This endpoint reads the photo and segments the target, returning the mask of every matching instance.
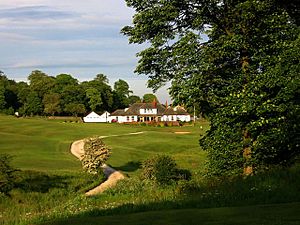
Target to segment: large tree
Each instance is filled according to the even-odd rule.
[[[30,91],[28,94],[28,95],[24,104],[20,109],[20,113],[24,115],[31,115],[29,116],[37,115],[41,114],[43,110],[42,100],[41,99],[35,91]]]
[[[119,79],[114,83],[113,98],[113,107],[114,109],[118,109],[128,107],[129,103],[129,98],[128,100],[129,94],[133,92],[129,89],[129,86],[127,82],[121,79]]]
[[[44,112],[53,116],[57,113],[57,114],[61,112],[60,102],[61,100],[61,96],[57,93],[51,93],[49,94],[45,94],[43,100],[44,108]]]
[[[209,173],[215,175],[227,175],[247,173],[251,173],[274,165],[291,163],[299,154],[300,111],[299,94],[300,87],[299,68],[299,21],[297,14],[299,7],[293,1],[265,0],[260,1],[252,0],[202,0],[198,1],[190,0],[155,0],[151,1],[131,0],[126,0],[127,4],[135,9],[136,13],[133,19],[133,25],[124,27],[122,32],[128,36],[131,43],[150,43],[150,47],[137,54],[141,58],[135,72],[148,75],[150,79],[148,83],[155,90],[168,81],[172,81],[171,94],[174,100],[187,106],[197,106],[201,109],[206,111],[211,123],[211,128],[201,143],[204,150],[208,151],[209,164]]]
[[[143,95],[142,102],[149,103],[150,103],[154,101],[158,102],[158,100],[156,96],[157,95],[155,95],[151,93],[147,93]]]
[[[101,112],[101,111],[110,110],[113,104],[113,97],[112,90],[108,83],[109,82],[107,78],[104,74],[98,74],[93,80],[86,82],[81,83],[81,87],[85,90],[87,94],[86,95],[89,102],[88,107],[90,107],[90,109],[94,110]],[[92,109],[92,105],[93,105],[93,109]]]
[[[55,78],[51,76],[49,76],[43,72],[38,70],[34,70],[36,71],[32,71],[30,75],[29,74],[28,79],[30,83],[30,87],[31,91],[35,91],[41,99],[42,98],[43,98],[45,94],[50,93],[52,89],[55,85]]]

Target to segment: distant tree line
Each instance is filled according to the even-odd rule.
[[[81,116],[91,111],[102,112],[107,111],[111,112],[119,108],[124,108],[136,102],[148,101],[152,101],[156,96],[152,94],[145,94],[143,98],[133,95],[127,82],[121,79],[118,80],[114,83],[113,88],[109,85],[109,79],[103,74],[97,74],[93,80],[80,82],[69,74],[60,74],[56,76],[50,76],[40,70],[34,70],[28,77],[28,83],[23,81],[17,82],[8,78],[1,70],[0,73],[0,112],[8,114],[13,114],[16,112],[23,116],[46,115]]]

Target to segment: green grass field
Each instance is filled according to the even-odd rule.
[[[300,167],[296,166],[288,170],[275,171],[246,179],[240,179],[222,182],[211,180],[207,180],[202,176],[206,155],[200,148],[198,142],[200,137],[209,127],[209,123],[203,121],[195,126],[175,127],[159,127],[113,124],[95,124],[73,123],[43,118],[18,118],[0,115],[0,153],[7,153],[14,156],[12,165],[20,169],[17,184],[10,197],[0,195],[0,224],[8,225],[47,224],[131,224],[172,224],[199,224],[210,225],[236,224],[289,225],[300,224],[299,208],[300,196]],[[97,136],[109,136],[103,140],[113,151],[108,163],[113,167],[129,175],[129,179],[122,181],[113,189],[93,198],[84,197],[83,193],[101,181],[82,172],[81,163],[70,153],[70,146],[73,141],[97,135]],[[155,154],[168,154],[172,156],[181,168],[188,169],[192,172],[192,181],[163,187],[147,182],[140,182],[139,177],[139,166],[142,161]],[[144,132],[137,135],[127,135],[136,132]],[[178,134],[174,132],[190,132],[185,134]]]
[[[151,225],[155,224],[170,225],[299,225],[299,217],[298,215],[300,207],[300,203],[288,203],[290,204],[270,205],[262,205],[242,207],[230,207],[206,209],[192,209],[172,210],[154,211],[121,215],[81,218],[69,218],[67,221],[65,220],[54,222],[46,223],[43,225],[63,225],[67,224],[78,225],[125,225]]]
[[[100,136],[121,135],[137,132],[144,131],[144,134],[138,135],[113,137],[109,137],[103,140],[112,150],[112,155],[108,163],[120,169],[125,168],[125,172],[132,169],[133,162],[138,162],[145,159],[153,154],[161,153],[172,154],[180,165],[196,169],[200,168],[199,162],[203,163],[204,152],[201,152],[198,143],[199,135],[204,133],[209,124],[204,124],[204,130],[197,127],[167,127],[161,128],[134,126],[115,124],[103,124],[65,123],[61,121],[46,120],[39,118],[19,118],[4,116],[0,116],[0,153],[7,153],[15,156],[13,164],[18,168],[42,171],[72,171],[81,169],[80,164],[69,151],[71,143],[76,140],[96,135]],[[175,134],[176,131],[187,131],[191,134]]]

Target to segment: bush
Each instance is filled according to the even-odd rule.
[[[192,175],[190,171],[186,169],[178,169],[177,172],[177,179],[180,180],[190,180]]]
[[[95,174],[99,173],[101,170],[101,166],[106,162],[109,157],[111,153],[109,148],[105,145],[101,138],[97,137],[93,138],[85,139],[84,148],[84,155],[82,159],[82,163],[83,167],[88,173]]]
[[[96,187],[98,186],[105,181],[106,178],[104,173],[101,169],[97,174],[88,174],[85,176],[79,179],[77,179],[77,182],[75,187],[75,191],[80,191],[78,192],[84,193],[91,190]]]
[[[200,188],[198,183],[193,180],[180,180],[177,185],[176,188],[175,192],[178,194],[187,194],[196,193],[200,191]]]
[[[15,182],[15,173],[17,170],[13,168],[10,164],[12,157],[6,154],[2,154],[1,156],[0,154],[0,193],[2,193],[6,195],[8,195],[10,191],[14,188]]]
[[[141,175],[142,179],[147,179],[152,180],[162,185],[171,183],[171,181],[176,181],[180,179],[190,179],[191,175],[191,173],[187,170],[181,170],[177,168],[177,165],[174,159],[169,156],[165,155],[157,155],[143,162],[142,167],[142,173]]]

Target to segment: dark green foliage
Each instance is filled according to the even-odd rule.
[[[107,78],[104,74],[97,74],[93,80],[89,81],[84,81],[80,83],[77,79],[73,78],[70,74],[60,74],[55,77],[50,76],[43,72],[35,69],[28,77],[30,84],[23,82],[16,82],[13,80],[9,80],[4,73],[0,70],[0,112],[7,114],[13,114],[18,111],[23,116],[45,115],[70,116],[84,116],[86,112],[93,111],[100,113],[107,111],[111,112],[117,109],[126,108],[129,104],[140,100],[139,96],[128,96],[132,93],[126,81],[122,80],[116,81],[114,85],[114,91],[111,87]]]
[[[10,191],[14,188],[15,182],[15,173],[17,170],[12,167],[11,164],[12,157],[6,154],[1,154],[0,157],[0,193],[2,193],[6,195],[8,195]]]
[[[64,111],[71,114],[72,115],[77,117],[79,115],[83,116],[86,112],[85,106],[82,104],[74,103],[70,103],[66,105],[65,104],[65,108]]]
[[[191,177],[191,173],[187,170],[178,169],[177,165],[174,159],[169,156],[165,155],[157,155],[147,160],[142,163],[142,169],[141,178],[144,179],[152,180],[162,185],[169,184],[173,181],[175,181],[181,179],[190,179]]]
[[[152,103],[154,101],[158,102],[158,101],[157,97],[153,94],[149,93],[145,94],[144,93],[142,100],[142,102],[148,103]]]
[[[106,178],[104,173],[101,169],[97,174],[93,174],[87,173],[81,175],[85,178],[83,179],[78,179],[78,181],[75,187],[74,188],[75,191],[78,192],[84,193],[98,186],[106,180]]]
[[[138,54],[140,58],[136,73],[149,75],[149,86],[156,89],[166,82],[171,81],[172,85],[170,92],[175,102],[184,104],[189,108],[196,107],[196,111],[201,110],[209,119],[211,123],[211,129],[201,141],[201,147],[209,153],[208,171],[210,175],[227,176],[242,174],[245,168],[250,167],[256,172],[278,165],[290,165],[300,153],[300,122],[299,118],[300,112],[299,92],[300,88],[299,63],[299,20],[296,15],[299,10],[292,1],[281,1],[269,0],[257,1],[253,0],[233,1],[181,1],[177,0],[169,1],[144,1],[126,0],[127,4],[135,10],[132,26],[123,27],[122,32],[129,37],[130,43],[150,43],[149,47]]]
[[[141,102],[141,98],[139,96],[133,95],[131,97],[130,95],[128,99],[130,106],[132,104]]]
[[[132,92],[133,93],[129,88],[129,86],[127,82],[121,79],[120,79],[114,83],[113,98],[113,109],[120,109],[128,107],[130,103],[129,100],[129,96]]]
[[[49,189],[58,188],[66,188],[68,185],[66,181],[68,177],[63,177],[56,175],[50,175],[44,172],[32,171],[18,171],[16,174],[15,184],[15,188],[17,188],[21,190],[26,193],[34,192],[43,193],[47,193],[51,190]]]
[[[0,86],[0,110],[3,110],[4,109],[6,104],[5,97],[4,92],[5,94],[5,89],[3,85],[1,83]]]
[[[22,107],[21,109],[20,107],[20,113],[23,115],[27,115],[31,116],[34,115],[38,115],[42,113],[43,109],[42,101],[40,97],[38,96],[37,92],[33,91],[31,91],[26,98],[26,101]]]

